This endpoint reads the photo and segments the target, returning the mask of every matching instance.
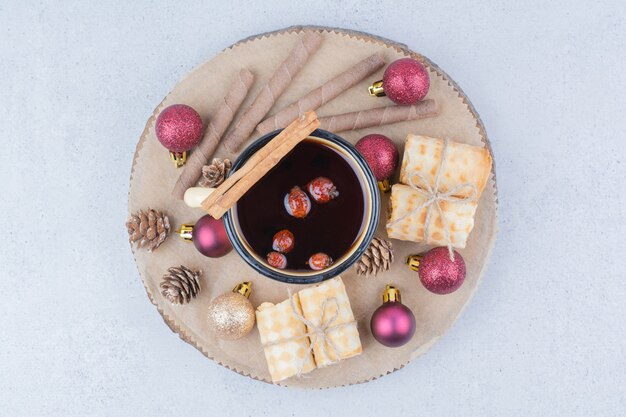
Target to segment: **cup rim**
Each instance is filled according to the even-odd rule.
[[[363,186],[367,188],[371,199],[369,219],[363,230],[363,237],[355,250],[340,263],[333,267],[312,274],[302,275],[290,274],[288,269],[283,271],[273,269],[261,262],[249,251],[241,240],[235,228],[234,207],[229,210],[224,216],[224,225],[229,239],[233,247],[240,257],[257,272],[267,277],[284,283],[297,284],[309,284],[318,283],[335,277],[346,270],[361,258],[374,236],[378,225],[380,209],[380,196],[376,179],[367,162],[354,145],[337,135],[321,129],[317,129],[308,136],[314,139],[323,139],[337,145],[353,159],[363,173]],[[253,142],[238,156],[229,173],[230,176],[238,169],[258,150],[283,130],[278,129],[263,136]]]

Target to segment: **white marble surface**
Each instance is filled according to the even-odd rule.
[[[626,199],[622,183],[626,178],[626,69],[624,53],[626,38],[626,2],[498,1],[489,6],[475,2],[439,1],[316,1],[307,9],[297,1],[163,2],[4,1],[0,2],[0,140],[2,145],[0,223],[5,238],[0,251],[0,316],[0,416],[164,415],[361,416],[370,414],[448,416],[611,416],[624,415],[626,407],[626,272]],[[500,202],[500,235],[481,287],[458,323],[431,351],[401,371],[369,384],[316,392],[288,390],[253,381],[218,366],[172,334],[145,295],[126,241],[125,221],[128,178],[135,145],[152,110],[173,85],[194,66],[241,38],[295,24],[318,24],[367,31],[402,42],[431,58],[453,77],[468,94],[485,122],[497,161]]]

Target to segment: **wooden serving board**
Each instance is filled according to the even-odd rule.
[[[238,283],[245,280],[253,282],[251,301],[255,307],[265,301],[280,302],[286,298],[288,286],[255,273],[234,251],[222,258],[212,259],[200,255],[192,245],[179,239],[173,232],[182,223],[193,223],[204,214],[201,210],[186,207],[183,202],[173,199],[170,193],[179,173],[170,162],[168,153],[156,139],[154,128],[156,117],[164,107],[177,103],[187,104],[195,108],[206,123],[217,110],[221,98],[240,69],[246,66],[257,77],[243,108],[249,104],[280,62],[285,58],[303,30],[313,30],[324,34],[322,46],[301,71],[270,113],[277,111],[372,53],[382,52],[388,64],[401,57],[412,57],[424,63],[430,71],[431,87],[428,97],[438,101],[442,113],[436,118],[405,122],[382,127],[339,133],[353,144],[365,134],[380,133],[394,139],[402,155],[404,139],[408,133],[421,134],[489,147],[485,130],[474,108],[455,82],[431,61],[400,44],[363,33],[319,27],[293,27],[242,40],[196,68],[180,81],[156,108],[139,141],[133,162],[129,193],[129,213],[152,206],[166,212],[172,225],[172,236],[154,253],[132,249],[149,298],[170,328],[209,358],[240,374],[264,381],[270,381],[257,329],[239,341],[220,341],[210,332],[205,318],[208,303],[216,296],[230,290]],[[475,223],[466,248],[460,251],[467,265],[467,275],[464,285],[454,293],[444,296],[432,294],[422,286],[417,275],[403,263],[407,255],[422,252],[430,247],[409,242],[393,241],[396,259],[390,270],[375,277],[358,277],[352,268],[342,275],[350,298],[362,341],[363,353],[359,356],[311,373],[305,378],[291,378],[280,384],[288,387],[323,388],[366,382],[399,369],[426,351],[451,327],[471,298],[479,283],[495,240],[497,201],[494,164],[494,170],[479,202]],[[373,339],[369,329],[370,314],[381,304],[382,291],[387,283],[394,283],[402,292],[403,303],[413,310],[417,320],[417,333],[408,345],[393,349],[382,346]],[[204,271],[201,293],[189,305],[175,306],[166,301],[159,292],[159,283],[167,267],[182,265]],[[383,69],[319,109],[318,114],[323,116],[392,104],[387,98],[371,98],[366,90],[370,83],[382,78]],[[384,226],[389,193],[383,199],[377,236],[386,237]],[[220,146],[215,157],[237,158]],[[292,285],[294,292],[304,287]]]

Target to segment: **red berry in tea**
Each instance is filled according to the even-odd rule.
[[[310,211],[311,207],[311,202],[307,194],[299,187],[295,185],[291,190],[285,197],[284,202],[285,208],[290,215],[297,218],[303,218],[307,216]]]
[[[308,263],[310,268],[314,270],[322,270],[327,268],[332,265],[333,261],[331,257],[324,253],[320,252],[315,254],[310,257]]]
[[[277,252],[270,252],[267,256],[267,260],[268,264],[278,269],[285,269],[287,266],[287,260],[285,255],[281,253]]]
[[[295,242],[293,233],[286,229],[283,229],[275,234],[273,238],[272,248],[275,251],[283,253],[288,253],[294,248]]]
[[[331,180],[325,177],[320,176],[312,180],[307,186],[308,191],[312,198],[318,203],[326,203],[340,195],[336,187]]]

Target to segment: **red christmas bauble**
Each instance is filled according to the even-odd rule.
[[[422,256],[419,264],[418,273],[421,281],[425,288],[434,293],[442,295],[451,293],[455,291],[463,284],[466,274],[466,266],[462,257],[458,252],[454,251],[454,260],[450,260],[450,255],[447,247],[437,247],[427,252]]]
[[[197,221],[193,227],[192,238],[194,245],[200,253],[208,257],[216,258],[221,257],[229,253],[232,249],[232,245],[228,237],[222,220],[217,220],[209,215],[205,215]]]
[[[383,87],[385,95],[396,103],[403,105],[411,105],[421,100],[427,95],[430,85],[429,74],[425,67],[419,62],[410,58],[403,58],[395,61],[388,66],[383,75]]]
[[[380,343],[388,347],[398,347],[404,345],[413,337],[416,328],[415,317],[409,308],[402,304],[397,302],[390,302],[382,305],[375,311],[372,317],[370,325],[373,336]]]
[[[398,166],[399,158],[399,154],[396,146],[391,139],[383,135],[377,134],[372,134],[363,137],[355,145],[356,149],[361,153],[368,163],[378,181],[383,181],[391,177]]]
[[[168,107],[161,111],[157,119],[155,127],[156,136],[162,145],[172,152],[177,153],[188,151],[197,145],[202,136],[202,121],[198,113],[192,107],[182,104],[176,104]]]
[[[393,286],[388,285],[383,295],[383,303],[373,314],[370,323],[370,329],[375,339],[380,343],[388,347],[399,347],[409,342],[415,333],[416,327],[416,321],[414,315],[410,309],[401,303],[399,290]]]

